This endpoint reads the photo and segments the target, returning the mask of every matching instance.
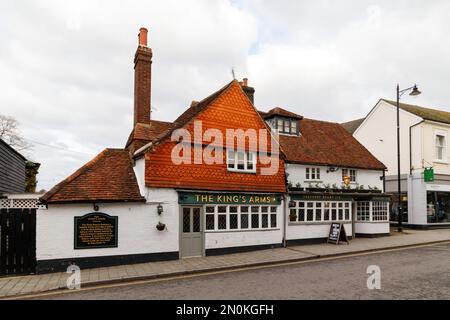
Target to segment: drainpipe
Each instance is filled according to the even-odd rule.
[[[287,202],[288,194],[284,194],[283,197],[283,235],[282,244],[285,249],[287,247],[286,234],[287,224],[286,226],[287,221],[286,217],[287,213],[286,206],[288,205]]]
[[[411,140],[412,134],[412,128],[426,121],[423,120],[409,127],[409,168],[410,176],[412,173],[412,138]]]

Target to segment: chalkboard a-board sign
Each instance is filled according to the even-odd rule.
[[[94,212],[96,213],[90,213],[80,217],[74,217],[74,248],[78,249],[109,248],[118,246],[118,216],[112,216],[102,213]]]
[[[329,237],[328,235],[327,243],[339,244],[340,241],[344,241],[348,244],[349,244],[344,225],[341,223],[332,223],[330,228]]]

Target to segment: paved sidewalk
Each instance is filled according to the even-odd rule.
[[[357,238],[351,241],[349,245],[344,244],[340,245],[324,244],[293,246],[286,248],[281,248],[242,253],[185,259],[172,261],[147,263],[81,270],[82,287],[116,282],[147,279],[210,271],[214,271],[251,266],[265,265],[291,261],[299,261],[322,257],[328,257],[345,254],[365,252],[445,241],[450,241],[450,229],[442,229],[440,230],[429,230],[425,231],[407,230],[402,234],[392,232],[390,237],[372,238]],[[0,298],[31,294],[66,288],[67,273],[54,273],[50,274],[0,278]]]

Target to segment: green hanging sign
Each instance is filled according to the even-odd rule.
[[[424,181],[427,182],[433,182],[434,180],[434,169],[432,168],[425,168],[424,173]]]

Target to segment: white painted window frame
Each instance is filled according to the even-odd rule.
[[[227,160],[226,162],[227,170],[231,172],[248,173],[256,173],[257,157],[257,153],[252,151],[246,151],[230,149],[227,149]],[[243,154],[242,153],[244,154],[244,169],[238,169],[238,160],[239,154]],[[230,161],[230,153],[234,151],[234,167],[232,168],[229,167]],[[252,160],[251,162],[253,167],[254,168],[250,169],[247,168],[248,164],[248,159],[250,153],[252,156]]]
[[[441,163],[448,163],[448,140],[447,131],[441,130],[434,130],[433,138],[434,152],[434,162]],[[444,138],[442,154],[442,159],[438,159],[437,148],[438,147],[436,143],[437,136],[441,136]]]

